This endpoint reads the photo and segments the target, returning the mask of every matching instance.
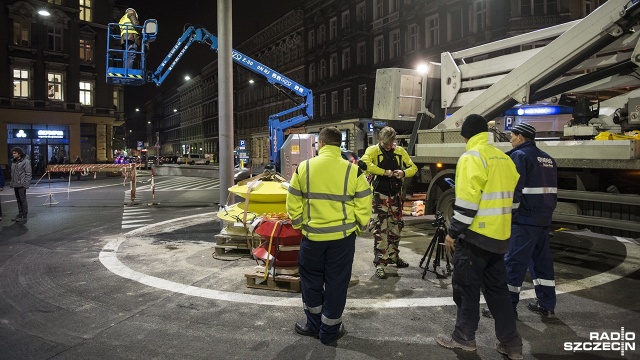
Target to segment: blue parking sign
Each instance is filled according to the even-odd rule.
[[[507,131],[511,131],[514,125],[515,119],[515,117],[511,117],[507,116],[506,118],[505,116],[504,126],[504,130]]]
[[[239,140],[239,148],[241,149],[245,149],[246,147],[246,141],[244,140]]]

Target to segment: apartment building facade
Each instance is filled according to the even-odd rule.
[[[62,0],[37,1],[31,0],[3,1],[0,5],[0,24],[8,24],[0,28],[0,47],[7,56],[0,57],[0,166],[7,171],[10,160],[10,148],[17,146],[22,147],[31,159],[35,176],[42,174],[52,156],[71,162],[79,155],[86,163],[106,162],[113,159],[112,147],[113,127],[124,123],[120,112],[123,108],[123,92],[121,88],[109,85],[104,81],[105,59],[106,25],[115,17],[113,1]]]

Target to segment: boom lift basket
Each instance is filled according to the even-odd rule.
[[[106,71],[106,82],[110,84],[133,85],[141,86],[147,82],[145,77],[146,63],[146,52],[148,48],[148,43],[154,41],[157,33],[157,21],[154,19],[145,20],[144,26],[136,26],[128,24],[124,25],[116,23],[109,23],[108,27],[108,31]],[[129,33],[134,31],[140,34],[141,40],[140,48],[136,50],[130,50],[128,45],[132,40],[129,39]],[[126,59],[131,56],[136,57],[131,68],[127,67]],[[121,27],[125,35],[125,39],[124,43],[121,42]]]

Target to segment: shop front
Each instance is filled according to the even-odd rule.
[[[46,166],[49,164],[66,164],[74,162],[69,156],[69,127],[62,125],[33,124],[7,124],[7,153],[9,157],[6,162],[11,164],[11,149],[15,147],[21,147],[30,158],[34,176],[40,176],[46,172]]]

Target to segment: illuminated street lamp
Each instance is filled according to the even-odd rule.
[[[189,75],[187,75],[184,77],[185,81],[189,81],[191,79]]]
[[[422,74],[426,74],[427,73],[429,68],[427,64],[423,63],[422,63],[417,66],[417,68],[418,72]]]
[[[43,8],[43,9],[38,10],[38,13],[39,15],[47,17],[51,15],[49,11],[48,10]]]

